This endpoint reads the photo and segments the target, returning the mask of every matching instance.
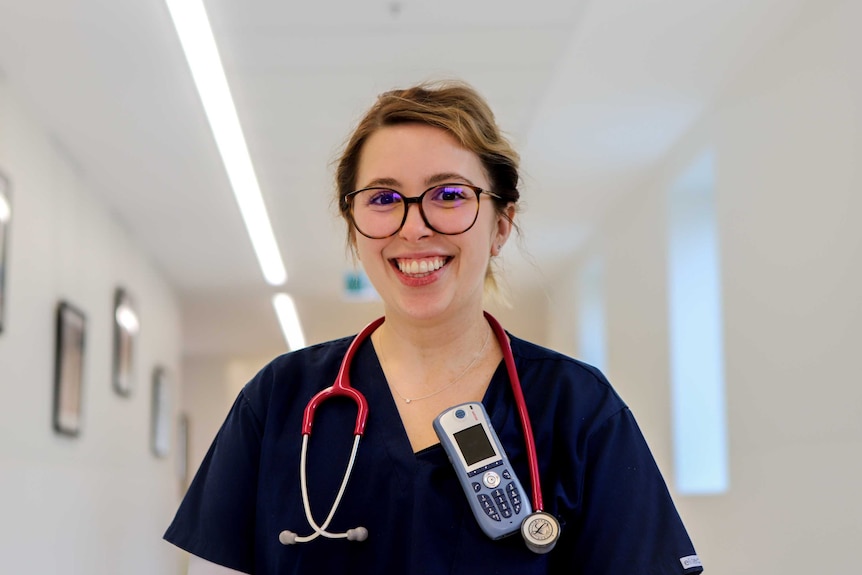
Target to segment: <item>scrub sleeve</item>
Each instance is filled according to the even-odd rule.
[[[256,496],[261,438],[261,425],[251,408],[244,390],[239,395],[204,459],[182,503],[174,521],[163,538],[191,553],[214,563],[247,573],[254,573],[254,537],[256,521]]]
[[[631,412],[625,407],[591,434],[586,447],[587,467],[581,478],[584,496],[564,539],[558,543],[569,548],[569,564],[578,566],[577,573],[638,574],[693,574],[702,572],[699,560],[657,467]]]

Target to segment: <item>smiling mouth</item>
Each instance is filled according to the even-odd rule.
[[[397,259],[393,260],[394,264],[402,274],[412,277],[424,277],[438,270],[447,264],[451,258],[445,257],[434,257],[419,260],[413,259]]]

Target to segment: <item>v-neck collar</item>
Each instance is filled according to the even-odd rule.
[[[384,432],[380,434],[390,458],[414,471],[418,460],[429,458],[436,460],[442,457],[445,462],[445,454],[440,443],[435,444],[414,452],[376,351],[369,337],[362,345],[356,356],[355,366],[351,369],[351,380],[366,397],[369,404],[369,423],[374,420],[374,425]],[[482,401],[494,427],[498,429],[506,423],[511,403],[505,400],[510,384],[504,360],[501,360],[494,373],[483,397]]]

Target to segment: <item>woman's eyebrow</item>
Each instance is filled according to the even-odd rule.
[[[446,183],[463,182],[471,185],[475,185],[470,179],[456,172],[444,172],[429,176],[424,180],[424,185],[429,186],[433,186],[440,183]],[[380,177],[372,180],[362,187],[364,188],[383,187],[397,189],[401,189],[403,186],[399,180],[389,177]]]
[[[454,172],[445,172],[429,176],[425,181],[425,185],[430,186],[441,183],[446,183],[456,181],[467,183],[467,184],[474,185],[469,179],[462,175]]]
[[[379,187],[396,188],[400,186],[400,182],[396,179],[385,177],[380,178],[376,178],[366,184],[363,188]]]

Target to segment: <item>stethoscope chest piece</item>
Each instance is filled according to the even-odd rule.
[[[525,518],[521,525],[521,534],[528,548],[535,553],[540,554],[544,554],[549,552],[553,549],[559,538],[560,534],[560,525],[557,519],[549,513],[542,511],[536,511]]]

